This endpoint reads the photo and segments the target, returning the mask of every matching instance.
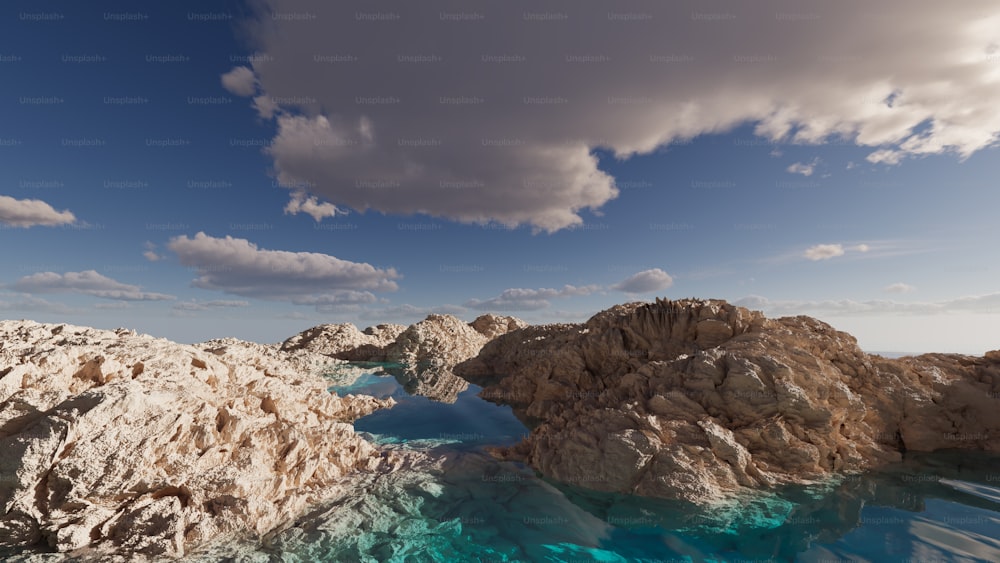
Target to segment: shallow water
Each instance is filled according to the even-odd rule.
[[[386,478],[371,487],[368,496],[315,513],[311,522],[270,542],[270,555],[289,561],[452,561],[869,561],[873,562],[1000,561],[1000,456],[968,452],[945,452],[909,457],[905,462],[876,472],[814,487],[789,487],[773,493],[750,495],[725,507],[704,510],[690,504],[601,493],[550,482],[521,464],[496,461],[483,451],[486,445],[515,444],[527,430],[509,409],[478,399],[479,388],[471,385],[452,405],[410,395],[393,377],[371,373],[345,379],[330,373],[337,393],[365,393],[397,399],[398,405],[357,420],[354,427],[372,440],[395,447],[422,450],[441,460],[440,469],[417,475]]]

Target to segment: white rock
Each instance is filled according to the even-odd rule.
[[[332,395],[317,370],[331,359],[304,352],[283,352],[271,347],[227,339],[189,347],[135,333],[20,321],[2,321],[0,325],[0,460],[0,544],[27,546],[45,544],[61,552],[86,549],[91,553],[131,554],[129,558],[182,556],[192,547],[229,538],[262,535],[342,488],[355,471],[376,471],[394,462],[354,433],[351,420],[393,403],[368,397]]]

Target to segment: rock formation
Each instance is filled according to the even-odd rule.
[[[352,420],[393,403],[368,397],[332,395],[316,369],[330,358],[228,339],[187,346],[121,329],[114,331],[22,321],[1,321],[0,326],[0,505],[0,546],[51,549],[92,558],[109,551],[134,557],[177,557],[206,542],[260,536],[340,490],[355,471],[385,470],[396,462],[353,433]]]
[[[761,314],[718,301],[662,301],[617,306],[596,315],[585,323],[526,327],[499,337],[485,346],[477,357],[458,365],[454,372],[484,387],[483,398],[513,406],[523,418],[541,421],[527,439],[514,447],[497,451],[498,456],[525,461],[549,478],[593,489],[705,502],[726,498],[746,487],[757,488],[824,478],[835,472],[860,470],[900,459],[906,450],[930,451],[943,448],[972,448],[1000,451],[1000,351],[981,358],[941,354],[891,360],[863,353],[853,337],[807,316],[768,320]]]
[[[281,344],[281,350],[288,351],[304,350],[340,359],[354,361],[379,361],[384,355],[383,349],[395,341],[396,337],[406,329],[404,325],[392,324],[380,324],[362,331],[349,322],[342,324],[325,324],[310,328],[288,339]]]
[[[412,394],[428,397],[441,402],[451,403],[469,386],[465,380],[454,375],[451,370],[455,364],[476,356],[485,344],[495,337],[526,326],[525,322],[514,317],[484,314],[469,324],[452,315],[431,314],[425,319],[408,327],[397,325],[380,325],[360,331],[350,323],[337,325],[327,324],[311,328],[285,341],[280,348],[287,351],[306,350],[339,359],[355,361],[386,362],[399,365],[381,368],[385,373],[392,375]]]

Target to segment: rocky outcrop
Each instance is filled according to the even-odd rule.
[[[485,314],[478,317],[469,324],[476,331],[483,335],[489,340],[518,329],[524,328],[528,326],[526,322],[518,318],[510,316],[500,316],[492,314]]]
[[[116,331],[18,321],[0,321],[0,452],[0,545],[51,549],[93,557],[109,551],[127,559],[183,556],[190,548],[237,537],[259,537],[340,490],[354,472],[383,470],[395,463],[353,432],[352,420],[393,403],[363,396],[337,397],[316,372],[329,358],[228,339],[187,346],[120,329]]]
[[[483,334],[474,329],[471,325],[451,315],[441,315],[431,314],[424,320],[412,325],[400,334],[385,350],[385,361],[414,365],[429,362],[451,365],[475,356],[489,339]]]
[[[703,502],[729,497],[746,487],[757,488],[824,478],[835,472],[860,470],[900,459],[902,451],[965,447],[1000,451],[1000,352],[977,358],[955,355],[931,355],[892,361],[863,353],[853,337],[807,316],[767,320],[761,314],[720,301],[662,301],[615,306],[582,324],[527,327],[492,340],[477,357],[456,366],[456,373],[484,387],[483,398],[512,405],[521,416],[541,422],[523,443],[496,452],[502,457],[525,461],[549,478],[593,489]]]
[[[344,360],[392,363],[398,365],[380,368],[384,372],[392,375],[412,394],[428,397],[441,402],[451,403],[469,386],[465,380],[454,375],[451,370],[454,365],[477,355],[484,345],[492,339],[507,332],[528,326],[525,322],[514,317],[484,314],[469,324],[452,315],[431,314],[425,319],[408,327],[397,325],[380,325],[360,331],[352,324],[319,325],[286,340],[280,348],[287,351],[306,350]]]
[[[440,402],[453,403],[459,394],[468,388],[468,382],[452,373],[453,365],[477,355],[484,345],[496,336],[527,325],[517,318],[482,315],[469,324],[451,315],[432,315],[404,330],[384,351],[383,361],[399,364],[398,368],[387,369],[410,393],[431,398]]]
[[[384,348],[394,342],[397,336],[405,330],[406,326],[395,324],[381,324],[361,330],[351,323],[342,324],[325,324],[310,328],[288,339],[281,344],[281,350],[288,351],[302,350],[350,361],[379,361],[384,355]]]

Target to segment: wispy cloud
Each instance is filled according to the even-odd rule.
[[[471,299],[464,303],[465,306],[474,309],[487,311],[491,310],[500,311],[528,311],[544,309],[550,306],[550,299],[578,296],[585,296],[600,290],[600,286],[592,285],[579,287],[571,285],[566,285],[559,289],[548,288],[536,289],[514,288],[506,289],[497,296],[486,300]]]
[[[807,163],[797,162],[792,164],[787,167],[786,171],[793,174],[800,174],[807,177],[813,174],[817,165],[820,161],[818,157]]]
[[[832,300],[771,300],[761,296],[753,295],[734,301],[735,305],[763,311],[770,316],[809,314],[820,314],[830,316],[848,316],[902,314],[914,314],[921,315],[959,313],[1000,313],[1000,292],[981,295],[969,296],[940,301],[904,302],[889,300],[874,300],[860,301],[848,299]]]
[[[867,259],[878,259],[897,256],[904,256],[938,251],[944,248],[940,242],[921,240],[887,239],[864,242],[844,242],[816,244],[811,246],[792,248],[780,254],[757,259],[757,263],[770,265],[803,261],[801,260],[820,261],[833,259],[844,260]]]
[[[808,259],[813,261],[826,260],[836,257],[842,256],[846,253],[842,244],[819,244],[808,248],[804,251],[803,256]]]
[[[891,293],[907,293],[915,291],[917,289],[913,286],[902,282],[898,282],[886,286],[882,289],[886,292]]]
[[[41,312],[59,314],[72,314],[84,312],[61,303],[53,302],[26,294],[22,294],[7,292],[0,292],[0,310],[14,312],[27,312],[36,313]]]
[[[143,257],[147,260],[153,262],[160,261],[163,257],[156,252],[156,245],[148,240],[144,245],[145,249],[143,253]]]
[[[54,272],[42,272],[25,276],[9,286],[13,289],[26,293],[73,293],[115,300],[134,301],[159,301],[176,299],[171,295],[142,291],[140,286],[122,283],[101,274],[94,270],[89,270],[80,272],[68,272],[61,274]]]
[[[176,303],[173,307],[174,309],[188,311],[203,311],[215,309],[222,309],[241,308],[249,306],[249,302],[244,300],[215,300],[205,301],[191,300]]]
[[[498,295],[487,300],[471,299],[463,303],[467,307],[478,310],[513,311],[536,311],[549,308],[551,304],[550,300],[554,299],[589,295],[607,289],[615,290],[634,295],[665,290],[673,284],[673,278],[659,267],[635,273],[627,278],[606,288],[600,285],[594,284],[583,286],[565,285],[561,288],[543,288],[539,289],[517,288],[506,289]]]
[[[295,214],[304,213],[310,215],[316,222],[320,222],[323,218],[330,217],[334,217],[340,214],[346,214],[346,211],[342,211],[332,204],[325,202],[320,202],[316,196],[308,196],[304,191],[293,191],[290,196],[290,200],[284,209],[285,214]]]

